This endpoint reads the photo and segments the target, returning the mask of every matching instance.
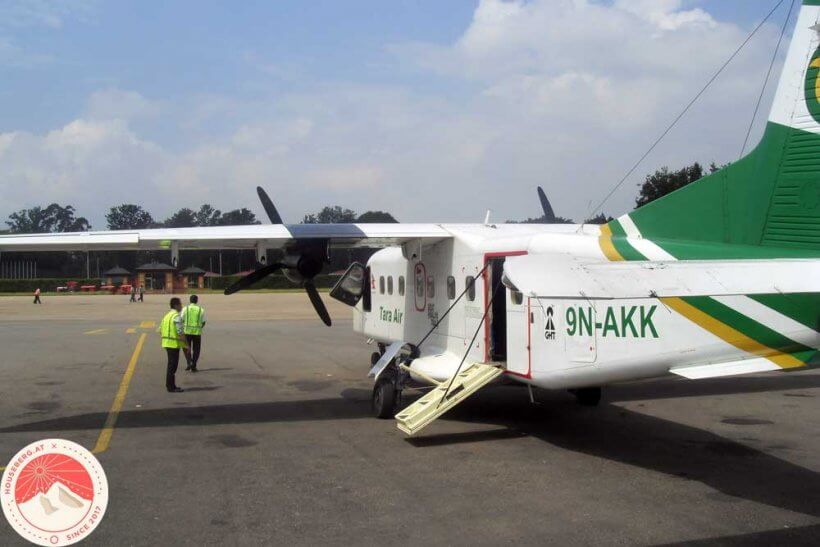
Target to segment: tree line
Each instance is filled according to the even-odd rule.
[[[180,228],[187,227],[243,225],[260,223],[252,211],[244,207],[223,212],[206,203],[197,208],[181,208],[164,220],[158,221],[142,206],[134,204],[122,204],[111,208],[105,216],[108,228],[114,230],[144,229],[162,227]],[[140,264],[154,260],[167,261],[167,253],[148,251],[133,252],[102,252],[82,253],[78,252],[14,253],[14,260],[37,260],[40,277],[53,277],[93,275],[114,266],[121,266],[131,270]],[[91,225],[85,217],[79,216],[73,206],[53,203],[44,207],[38,206],[11,213],[6,223],[11,233],[51,233],[91,230]],[[714,163],[705,169],[698,162],[675,171],[664,167],[645,177],[636,200],[636,207],[641,207],[665,195],[718,170]],[[255,266],[254,251],[234,250],[230,251],[185,251],[181,259],[184,266],[195,265],[206,270],[232,274]],[[369,211],[359,214],[350,209],[334,205],[303,216],[302,223],[308,224],[327,223],[385,223],[398,222],[390,213],[382,211]],[[366,260],[369,252],[363,248],[336,252],[331,261],[331,269],[343,268],[351,260]],[[612,219],[602,213],[585,221],[600,225]],[[544,223],[544,216],[516,222],[529,223]],[[572,219],[557,217],[556,222],[573,223]]]
[[[142,206],[134,204],[122,204],[111,208],[105,216],[108,230],[144,229],[165,227],[172,228],[261,224],[250,209],[244,207],[223,212],[209,204],[203,204],[198,209],[182,208],[163,221],[158,221]],[[85,217],[77,216],[75,208],[71,205],[61,206],[55,202],[45,207],[39,206],[20,210],[9,215],[6,224],[10,233],[46,233],[80,231],[90,230],[92,226]],[[664,167],[645,177],[635,201],[636,209],[644,206],[709,174],[716,172],[720,168],[713,162],[706,170],[700,163],[696,162],[675,171]],[[310,224],[335,223],[394,223],[398,222],[390,213],[382,211],[369,211],[359,214],[350,209],[335,205],[323,207],[320,211],[304,215],[301,223]],[[585,220],[585,224],[604,224],[612,220],[611,216],[601,213]],[[544,223],[544,216],[518,221],[510,219],[509,223]],[[557,216],[555,222],[573,224],[573,219]]]

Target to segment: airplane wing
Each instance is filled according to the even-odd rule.
[[[438,224],[391,224],[303,224],[287,225],[283,224],[186,228],[170,228],[118,231],[99,231],[47,234],[14,234],[0,236],[0,252],[21,251],[71,251],[158,250],[174,248],[181,250],[214,249],[250,249],[261,248],[272,249],[283,248],[296,241],[322,241],[334,247],[380,247],[400,244],[412,240],[421,239],[432,242],[450,238],[451,234]]]
[[[518,290],[531,297],[606,299],[659,298],[820,292],[820,259],[732,260],[702,261],[650,261],[591,263],[567,255],[528,255],[506,259],[504,269],[506,277]]]

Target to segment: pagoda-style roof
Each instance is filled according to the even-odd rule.
[[[202,269],[195,266],[191,266],[181,271],[180,273],[184,275],[203,275],[207,272],[206,271]]]
[[[130,275],[130,271],[118,266],[116,266],[104,272],[103,271],[103,276],[108,276],[112,277],[117,276],[125,276]]]
[[[164,263],[160,263],[155,261],[155,262],[146,263],[136,268],[137,271],[146,272],[160,272],[175,271],[175,268],[172,266]]]

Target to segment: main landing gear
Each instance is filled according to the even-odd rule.
[[[400,398],[400,391],[397,389],[394,374],[385,371],[378,379],[373,389],[372,396],[372,409],[373,413],[377,418],[384,419],[390,419],[394,418],[398,407],[398,402]]]
[[[584,388],[569,390],[575,395],[577,403],[583,406],[595,407],[600,403],[602,391],[600,387],[592,387],[588,388]]]

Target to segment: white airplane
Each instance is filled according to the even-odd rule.
[[[330,294],[353,307],[354,330],[377,342],[379,350],[372,358],[373,408],[377,417],[396,417],[399,428],[411,436],[484,385],[501,378],[531,387],[572,390],[581,404],[598,404],[602,385],[672,375],[695,379],[802,368],[815,363],[820,341],[820,44],[820,0],[804,0],[765,134],[758,147],[737,163],[603,226],[580,225],[394,224],[284,225],[271,200],[258,189],[272,225],[0,236],[0,251],[77,250],[169,250],[176,266],[180,249],[255,249],[261,267],[226,291],[230,295],[279,270],[305,288],[320,317],[328,326],[332,322],[311,279],[321,272],[331,247],[383,247],[364,265],[353,263]],[[399,409],[400,393],[415,381],[434,387],[406,409]],[[284,259],[268,264],[268,249],[278,249]],[[552,213],[544,194],[540,192],[546,217]]]

